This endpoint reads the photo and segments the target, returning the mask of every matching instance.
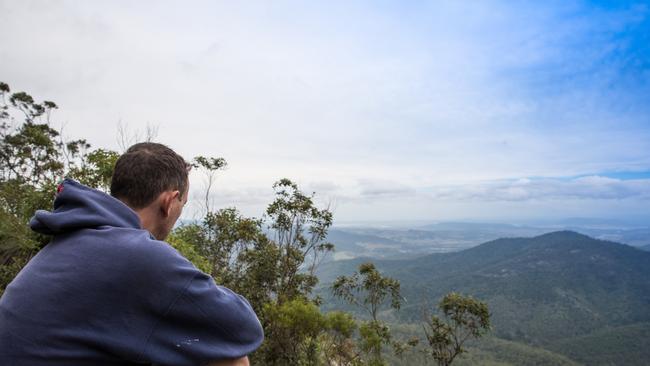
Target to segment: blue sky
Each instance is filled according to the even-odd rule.
[[[148,124],[158,126],[158,139],[188,157],[200,154],[226,157],[230,167],[219,175],[213,197],[216,208],[235,205],[249,215],[259,216],[272,197],[272,182],[286,176],[318,195],[320,202],[334,208],[337,220],[458,220],[505,221],[573,217],[650,218],[650,2],[523,1],[213,2],[0,1],[0,80],[42,98],[55,100],[61,107],[55,116],[70,137],[84,136],[96,147],[117,148],[117,122],[136,132]],[[198,171],[192,176],[195,197],[199,197],[204,182]]]

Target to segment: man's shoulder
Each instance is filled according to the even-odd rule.
[[[56,237],[53,243],[64,251],[81,251],[94,253],[98,256],[103,257],[103,261],[110,260],[125,266],[131,266],[136,265],[143,270],[159,270],[159,267],[164,267],[175,263],[181,265],[186,264],[187,260],[179,254],[177,250],[167,243],[153,238],[149,232],[141,229],[107,227],[96,229],[83,229],[70,235]]]
[[[89,245],[115,247],[119,247],[123,250],[134,250],[156,248],[167,243],[155,239],[148,231],[141,229],[118,227],[107,226],[95,228],[87,228],[54,237],[55,241],[64,242],[73,242],[79,245]]]

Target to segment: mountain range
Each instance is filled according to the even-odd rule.
[[[560,231],[529,238],[511,238],[494,240],[462,251],[426,255],[410,259],[387,260],[360,258],[325,263],[319,271],[323,294],[327,293],[326,288],[339,274],[352,274],[361,262],[372,261],[383,274],[399,279],[406,302],[399,312],[384,312],[385,318],[397,324],[414,324],[421,321],[423,312],[430,311],[444,294],[454,291],[473,296],[488,303],[491,312],[493,325],[492,335],[498,339],[554,352],[580,364],[622,364],[622,357],[630,364],[642,359],[650,359],[650,338],[641,335],[650,335],[650,253],[624,244],[596,239],[570,231]],[[347,308],[344,304],[330,298],[325,308]],[[614,348],[605,346],[615,344]]]

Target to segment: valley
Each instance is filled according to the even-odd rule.
[[[382,273],[400,281],[405,303],[399,312],[387,311],[381,315],[396,327],[417,325],[444,294],[453,291],[473,296],[488,303],[492,316],[493,328],[488,341],[480,341],[472,346],[476,351],[472,356],[497,364],[561,364],[565,361],[545,363],[548,359],[565,360],[567,364],[603,365],[616,364],[639,364],[639,360],[650,358],[650,253],[628,245],[594,238],[574,231],[559,231],[537,235],[537,228],[483,227],[462,234],[460,230],[430,233],[423,230],[355,230],[345,236],[339,233],[331,239],[354,239],[375,240],[384,247],[358,244],[356,248],[347,241],[345,250],[359,249],[359,256],[344,260],[330,260],[322,265],[318,274],[321,281],[319,294],[325,298],[323,310],[344,309],[351,312],[355,310],[330,297],[328,287],[337,276],[352,274],[360,263],[372,261]],[[482,238],[505,234],[527,234],[532,236],[494,239],[480,244],[474,243]],[[527,355],[524,363],[507,357],[513,347]],[[400,250],[399,243],[410,243]],[[458,240],[451,246],[453,234]],[[620,231],[624,238],[629,233]],[[382,255],[371,255],[379,251]],[[606,229],[599,229],[602,235]]]

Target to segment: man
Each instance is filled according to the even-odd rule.
[[[53,236],[53,240],[31,260],[8,287],[0,301],[0,365],[14,366],[67,365],[127,365],[144,364],[181,366],[188,365],[248,365],[246,355],[258,348],[263,338],[262,327],[246,299],[225,288],[217,286],[209,276],[201,272],[164,241],[179,217],[188,198],[188,164],[167,146],[154,143],[141,143],[133,146],[117,160],[112,180],[110,196],[67,179],[58,187],[53,212],[37,211],[29,226],[36,232]]]

